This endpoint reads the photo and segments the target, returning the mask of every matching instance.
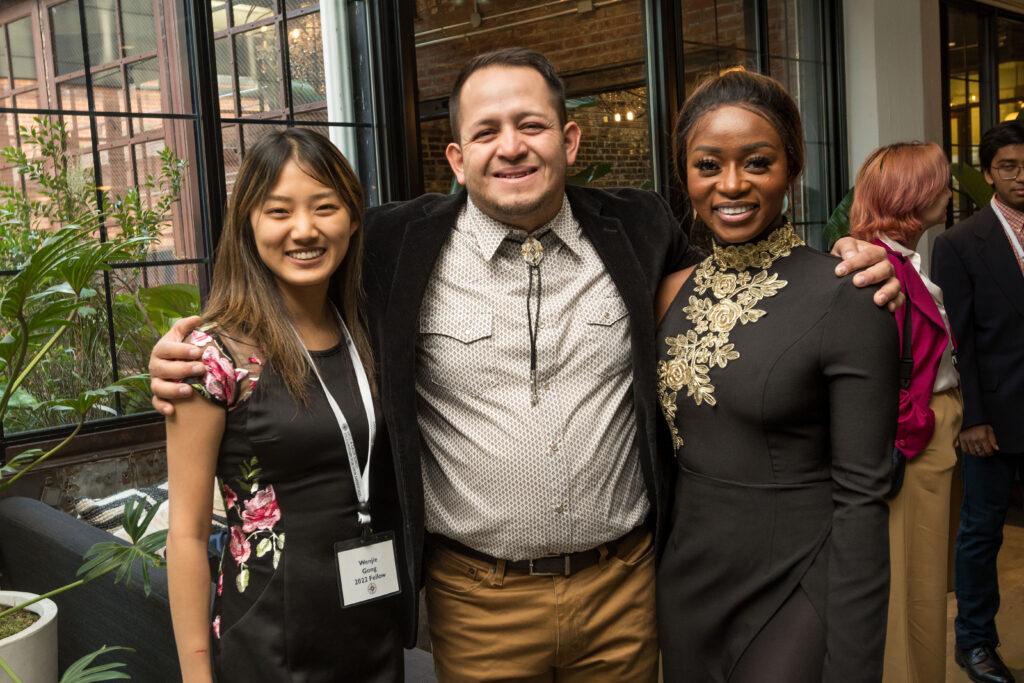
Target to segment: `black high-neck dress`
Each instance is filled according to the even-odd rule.
[[[873,303],[874,288],[860,289],[832,273],[837,259],[804,246],[787,223],[751,244],[716,249],[681,288],[659,327],[659,400],[673,439],[676,479],[672,526],[657,576],[659,629],[666,682],[709,683],[752,679],[734,673],[745,654],[756,650],[764,681],[774,667],[784,670],[794,657],[810,657],[821,681],[875,683],[881,679],[889,571],[886,493],[897,412],[897,335],[893,316]],[[800,642],[777,641],[767,651],[758,637],[774,638],[791,631]]]

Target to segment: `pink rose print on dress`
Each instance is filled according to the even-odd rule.
[[[259,491],[250,499],[244,502],[245,508],[241,515],[243,522],[242,531],[249,533],[262,529],[271,530],[281,518],[281,514],[272,485]]]
[[[238,500],[237,495],[228,485],[224,484],[223,487],[223,493],[225,501],[225,507],[229,509],[235,506]]]
[[[212,341],[212,336],[200,330],[194,330],[191,335],[191,343],[197,346],[204,346],[208,344]]]
[[[258,358],[254,356],[250,356],[248,359],[250,363],[251,363],[258,366],[262,366],[263,362]]]
[[[236,526],[231,526],[231,535],[229,543],[229,549],[232,556],[238,565],[244,564],[249,558],[251,551],[251,547],[249,542],[242,530]]]
[[[220,631],[221,619],[220,615],[215,617],[212,623],[213,632],[216,638],[220,640]]]
[[[223,591],[223,579],[224,577],[223,572],[220,572],[218,579],[216,593],[217,596],[221,596]]]
[[[234,397],[237,384],[234,369],[229,361],[223,357],[214,345],[209,345],[204,349],[201,359],[206,369],[204,380],[205,389],[210,396],[227,404],[231,404]]]

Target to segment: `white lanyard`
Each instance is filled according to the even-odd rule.
[[[346,343],[356,377],[366,415],[368,427],[368,451],[364,470],[360,471],[355,444],[349,424],[337,403],[321,376],[317,367],[294,327],[292,328],[304,352],[312,370],[318,379],[342,433],[359,506],[358,519],[360,524],[368,526],[372,520],[369,511],[369,490],[371,458],[375,438],[376,426],[373,402],[367,375],[348,329],[336,308],[333,309]]]
[[[1007,219],[997,205],[994,196],[991,205],[991,207],[999,219],[1011,243],[1014,247],[1017,253],[1019,260],[1024,261],[1024,250],[1015,232],[1011,227]]]

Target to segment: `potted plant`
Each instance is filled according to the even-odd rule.
[[[81,429],[92,410],[103,407],[110,398],[146,384],[144,375],[129,376],[109,385],[71,387],[75,392],[54,395],[55,384],[42,375],[53,370],[52,357],[66,333],[80,334],[95,322],[100,273],[111,271],[109,263],[138,260],[158,234],[172,202],[177,201],[184,163],[166,152],[162,177],[146,179],[151,188],[159,184],[162,197],[153,208],[143,205],[137,190],[129,190],[124,197],[113,197],[107,206],[119,225],[118,236],[105,242],[96,236],[102,216],[95,205],[96,188],[88,172],[77,169],[68,155],[65,125],[40,116],[33,127],[19,130],[39,153],[31,159],[21,149],[7,148],[0,152],[24,177],[42,189],[40,198],[27,198],[16,188],[0,186],[0,233],[5,241],[3,253],[15,262],[3,265],[18,272],[0,280],[0,422],[6,425],[11,414],[55,412],[74,415],[76,423],[70,434],[53,448],[23,451],[0,468],[0,492],[64,447]],[[39,613],[41,618],[26,630],[0,641],[0,671],[13,681],[31,683],[57,681],[55,637],[49,654],[15,652],[55,629],[54,604],[49,598],[113,572],[116,582],[126,581],[134,565],[141,563],[147,596],[149,592],[149,568],[164,566],[159,552],[165,544],[166,532],[145,533],[157,509],[139,498],[125,505],[124,526],[133,543],[127,546],[114,541],[95,544],[88,552],[75,580],[39,596],[19,594],[0,603],[16,603],[0,608],[0,621],[24,608]],[[126,311],[132,309],[158,334],[153,321],[169,317],[159,292],[142,295],[143,288],[126,281],[117,297]],[[121,663],[91,664],[98,655],[119,648],[103,648],[79,660],[66,671],[61,683],[125,679]],[[44,387],[50,398],[40,401],[29,387]],[[83,365],[88,360],[71,353],[60,360]],[[181,299],[180,287],[171,297]]]

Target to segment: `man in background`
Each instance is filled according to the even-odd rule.
[[[999,640],[994,620],[999,606],[997,557],[1002,541],[1002,531],[1013,484],[1024,463],[1024,122],[1003,122],[985,132],[980,141],[980,161],[985,178],[996,190],[990,204],[938,237],[933,248],[933,280],[942,288],[951,325],[958,346],[957,363],[963,393],[964,415],[960,437],[964,490],[959,531],[956,539],[955,582],[958,609],[955,660],[978,683],[1012,683],[1015,679],[995,650]]]

